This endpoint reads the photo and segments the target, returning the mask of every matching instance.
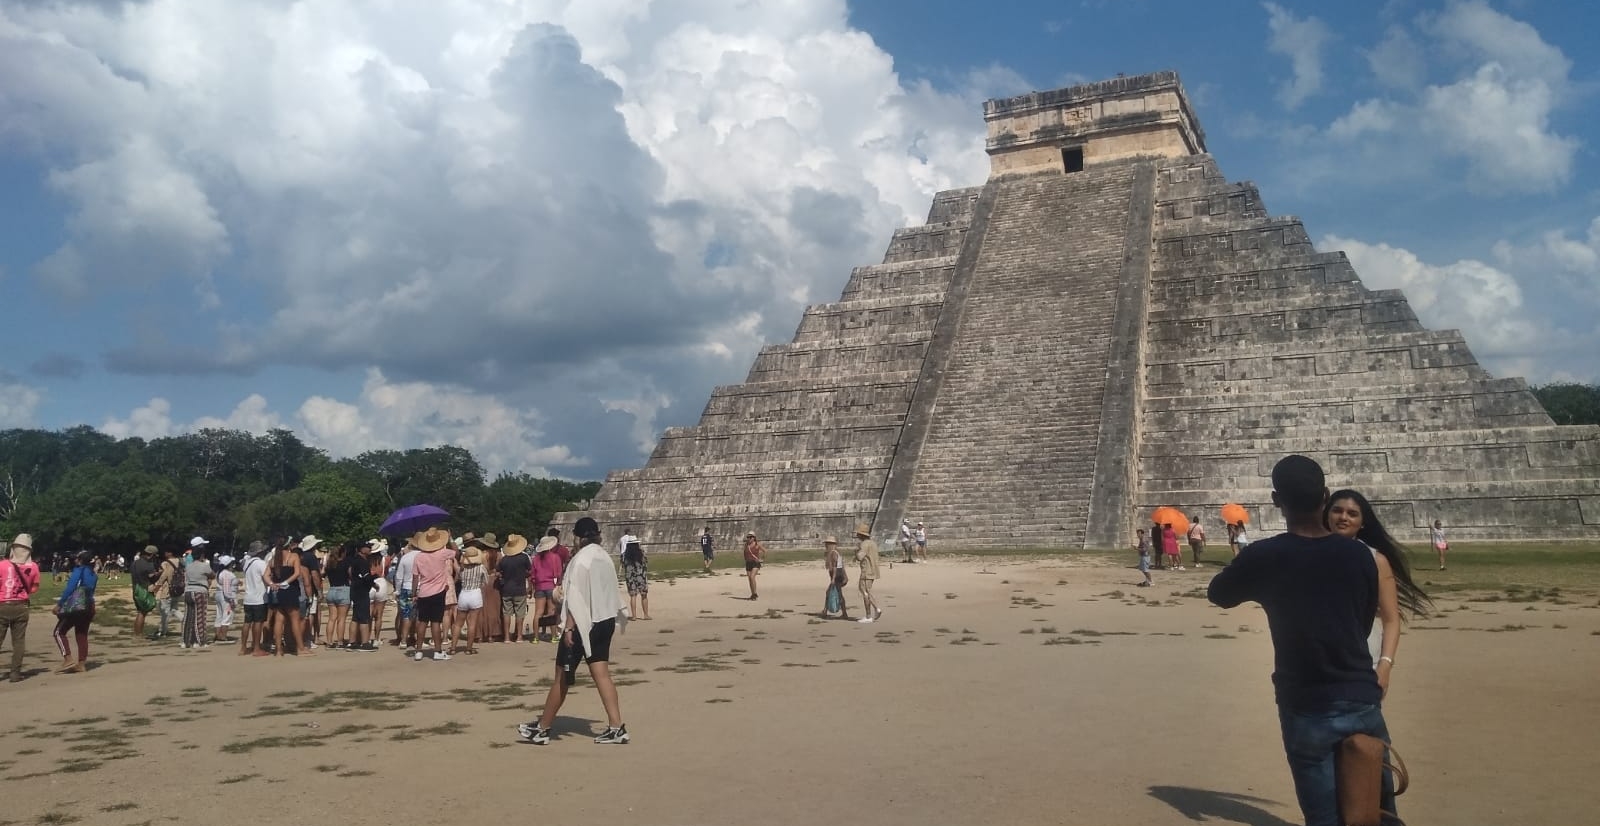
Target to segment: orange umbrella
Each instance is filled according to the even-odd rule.
[[[1152,522],[1165,525],[1170,524],[1175,533],[1182,535],[1189,531],[1189,521],[1186,515],[1176,507],[1164,506],[1155,510],[1152,514]]]
[[[1228,503],[1223,506],[1221,510],[1221,516],[1225,523],[1230,525],[1249,521],[1247,511],[1243,506],[1233,503]]]

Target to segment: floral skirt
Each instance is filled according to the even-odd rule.
[[[630,596],[644,595],[648,593],[648,578],[646,566],[642,564],[624,562],[623,568],[627,589]]]

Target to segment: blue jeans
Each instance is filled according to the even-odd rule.
[[[1336,752],[1341,741],[1354,734],[1368,734],[1389,743],[1390,737],[1379,705],[1340,700],[1324,710],[1298,711],[1280,707],[1279,712],[1283,741],[1297,796],[1307,826],[1339,826],[1335,773]],[[1392,774],[1386,769],[1383,774],[1382,809],[1396,814]]]

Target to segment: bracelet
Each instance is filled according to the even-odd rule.
[[[1387,656],[1380,656],[1378,659],[1379,662],[1386,662],[1392,666],[1394,665],[1394,658]]]

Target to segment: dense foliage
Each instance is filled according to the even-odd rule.
[[[310,533],[336,540],[372,536],[388,512],[408,504],[429,503],[449,509],[455,529],[531,534],[540,531],[553,513],[589,500],[599,488],[599,482],[576,483],[507,473],[487,483],[483,468],[468,450],[457,447],[372,451],[353,458],[334,460],[281,428],[262,435],[218,429],[152,440],[133,438],[119,440],[85,426],[58,431],[0,430],[0,536],[29,531],[42,549],[89,548],[104,551],[131,551],[150,543],[176,547],[198,533],[224,548],[241,546],[257,538]]]
[[[1556,424],[1563,425],[1587,424],[1592,425],[1600,424],[1600,385],[1558,382],[1532,388],[1534,393]]]

